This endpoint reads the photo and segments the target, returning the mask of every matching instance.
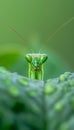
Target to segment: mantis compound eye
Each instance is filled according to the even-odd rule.
[[[31,63],[32,59],[31,55],[29,54],[28,53],[25,57],[28,62]]]
[[[46,54],[43,54],[41,57],[41,64],[43,64],[47,59],[48,58]]]

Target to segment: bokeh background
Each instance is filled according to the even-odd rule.
[[[6,68],[12,72],[18,72],[19,74],[27,76],[28,65],[25,59],[25,54],[30,53],[45,53],[48,55],[48,59],[44,66],[45,70],[45,79],[51,78],[59,75],[60,74],[66,72],[64,71],[69,71],[73,72],[74,70],[74,0],[0,0],[0,66],[5,66]]]

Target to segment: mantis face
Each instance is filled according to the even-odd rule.
[[[41,65],[47,60],[47,55],[45,54],[27,54],[26,56],[26,60],[31,64],[35,71],[38,71],[39,70]]]

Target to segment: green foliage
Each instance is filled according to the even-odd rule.
[[[47,80],[46,82],[37,80],[32,80],[28,78],[21,76],[16,73],[11,73],[4,68],[0,67],[0,130],[73,130],[74,128],[74,73],[71,73],[67,72],[63,74],[57,78]]]

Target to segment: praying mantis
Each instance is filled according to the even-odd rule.
[[[28,73],[28,77],[32,79],[41,80],[43,80],[44,76],[44,74],[43,63],[47,60],[48,56],[46,54],[34,53],[32,54],[26,54],[26,56],[25,57],[29,64]],[[57,28],[57,30],[51,35],[50,36],[47,40],[47,42],[51,39],[65,26],[71,22],[72,22],[73,19],[74,21],[74,17],[71,18],[60,26],[61,27]],[[7,26],[13,31],[24,41],[25,41],[23,37],[13,28],[9,25]]]
[[[47,59],[47,55],[45,54],[38,54],[34,53],[36,54],[27,54],[25,57],[26,59],[29,63],[29,69],[28,74],[29,78],[40,80],[43,80],[44,73],[43,64]]]

